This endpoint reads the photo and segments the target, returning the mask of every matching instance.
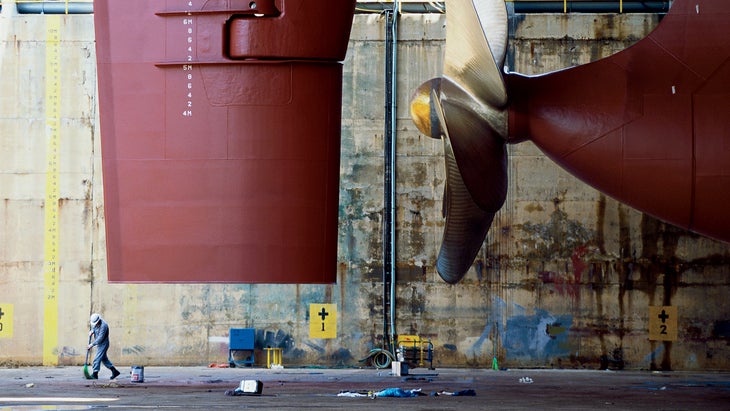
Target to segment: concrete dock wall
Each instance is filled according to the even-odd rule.
[[[93,19],[92,15],[24,15],[0,17],[0,325],[0,364],[83,364],[90,312],[99,312],[111,324],[111,360],[121,365],[195,365],[227,362],[228,328],[255,327],[257,347],[283,347],[285,365],[353,366],[381,341],[383,330],[382,254],[384,94],[384,18],[378,14],[357,14],[344,67],[341,178],[337,284],[327,285],[174,284],[114,284],[107,282],[100,149],[104,141],[98,130]],[[506,367],[610,367],[684,369],[730,369],[730,306],[724,304],[730,290],[730,246],[669,226],[610,199],[570,176],[527,142],[509,147],[509,194],[470,272],[460,284],[450,286],[439,279],[434,266],[443,227],[441,215],[444,174],[441,143],[420,134],[408,118],[408,98],[420,83],[441,73],[446,18],[439,14],[403,15],[399,24],[397,121],[396,216],[397,239],[396,330],[398,334],[416,334],[433,341],[435,367],[490,367],[494,353]],[[583,63],[617,52],[645,36],[658,21],[655,15],[521,15],[509,22],[512,39],[507,64],[509,69],[532,75]],[[677,340],[671,342],[649,341],[649,306],[670,306],[677,309]],[[334,339],[310,338],[310,304],[335,304],[337,333]],[[50,159],[58,162],[57,255],[48,250],[47,202]],[[49,128],[48,101],[60,97],[59,129]],[[49,284],[49,258],[56,264],[57,283]],[[257,351],[257,364],[265,363],[265,352]],[[59,41],[53,44],[55,26]]]

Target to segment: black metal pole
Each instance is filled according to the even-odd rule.
[[[392,32],[395,15],[394,10],[385,10],[386,24],[385,53],[385,102],[384,151],[384,208],[383,231],[383,329],[384,349],[391,351],[391,345],[389,327],[389,308],[392,303],[390,296],[393,247],[391,233],[393,229],[393,222],[392,203],[395,199],[391,196],[393,185],[393,165],[391,161],[393,136],[392,112],[393,102],[392,88],[393,60],[393,37]]]

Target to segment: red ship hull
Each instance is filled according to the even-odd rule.
[[[579,178],[601,191],[630,206],[678,226],[723,241],[730,241],[730,215],[725,208],[730,201],[730,23],[730,3],[724,0],[683,1],[676,0],[656,30],[633,46],[611,57],[566,70],[537,77],[507,76],[510,99],[510,137],[515,141],[530,139],[549,157]]]
[[[95,7],[108,268],[109,282],[333,283],[336,279],[342,69],[355,1],[325,3],[288,0],[257,1],[253,11],[250,2],[235,1],[169,0],[164,2],[96,0]]]

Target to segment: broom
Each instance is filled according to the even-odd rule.
[[[86,379],[92,379],[92,377],[89,371],[88,362],[88,360],[90,349],[87,348],[86,358],[85,360],[85,364],[83,368],[83,372]],[[91,333],[89,336],[89,345],[91,342]]]

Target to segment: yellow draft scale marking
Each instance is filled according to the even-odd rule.
[[[59,280],[58,257],[59,239],[58,216],[59,186],[59,170],[60,98],[60,15],[46,15],[45,113],[46,119],[47,155],[46,185],[44,209],[45,215],[44,246],[44,309],[43,332],[43,364],[49,366],[58,364],[57,346],[58,342],[58,290]]]

